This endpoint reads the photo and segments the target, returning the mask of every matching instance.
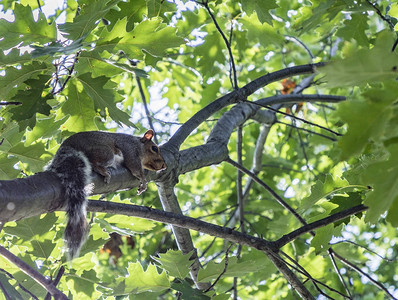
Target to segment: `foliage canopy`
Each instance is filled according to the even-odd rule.
[[[171,299],[177,296],[181,299],[295,299],[321,295],[334,299],[381,299],[398,297],[397,229],[398,223],[398,61],[397,38],[398,4],[393,1],[377,0],[168,1],[152,0],[69,0],[53,11],[46,10],[50,1],[2,0],[0,26],[0,75],[1,114],[0,177],[2,186],[16,177],[27,179],[44,168],[64,139],[76,132],[92,130],[121,131],[139,135],[148,127],[154,128],[169,165],[167,176],[157,178],[144,194],[137,196],[135,190],[113,191],[102,197],[94,195],[89,198],[103,204],[103,211],[90,206],[90,235],[79,258],[69,263],[64,258],[62,236],[65,225],[64,212],[49,210],[44,214],[4,223],[5,200],[0,199],[1,242],[0,247],[0,299],[44,298],[50,289],[38,279],[40,274],[54,281],[52,286],[68,297],[76,299]],[[148,206],[146,219],[132,216],[126,207],[134,208],[131,204]],[[185,233],[159,222],[161,217],[169,224],[192,230]],[[197,256],[203,268],[195,273],[191,267]],[[193,219],[160,213],[156,209],[183,214]],[[191,248],[178,241],[180,235],[194,243]],[[17,263],[26,262],[37,274],[26,275],[26,266]],[[17,210],[30,210],[28,202]],[[10,262],[10,254],[15,255],[15,261]]]

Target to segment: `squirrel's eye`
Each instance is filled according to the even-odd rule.
[[[152,146],[152,151],[155,151],[153,152],[158,153],[158,147],[154,146]]]

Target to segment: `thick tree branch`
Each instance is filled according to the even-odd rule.
[[[228,152],[227,145],[231,134],[234,129],[251,117],[259,116],[259,106],[251,103],[240,103],[223,115],[214,127],[208,139],[206,144],[181,151],[176,157],[172,152],[164,151],[165,158],[168,169],[159,174],[152,172],[146,172],[146,176],[149,181],[153,180],[162,181],[169,176],[172,171],[175,177],[181,174],[207,166],[220,163],[228,157]],[[29,177],[16,179],[8,181],[0,181],[0,222],[5,222],[29,217],[53,211],[63,206],[62,191],[62,187],[57,177],[50,172],[41,172]],[[130,189],[138,186],[139,181],[123,168],[111,170],[112,176],[110,184],[104,184],[102,177],[93,172],[92,194],[100,194],[114,192],[118,190]],[[269,104],[276,104],[280,101],[285,102],[288,97],[272,97],[260,100]],[[315,101],[317,97],[307,97],[308,100]],[[273,122],[273,115],[269,114],[269,122]],[[336,101],[343,100],[340,96]],[[166,148],[161,147],[162,151]]]
[[[278,249],[274,247],[274,243],[233,230],[233,229],[216,225],[193,218],[185,216],[181,214],[159,210],[148,207],[109,202],[97,200],[90,200],[87,208],[88,211],[109,213],[114,214],[120,214],[130,216],[137,217],[169,224],[172,225],[201,232],[213,236],[225,239],[232,242],[257,249],[261,251],[267,249],[270,251],[277,251]]]

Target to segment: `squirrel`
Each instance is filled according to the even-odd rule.
[[[90,183],[92,171],[102,175],[105,183],[109,183],[111,176],[109,169],[122,165],[129,169],[132,175],[139,179],[140,185],[137,191],[139,195],[147,189],[147,183],[143,169],[158,171],[166,169],[166,165],[159,148],[152,140],[154,134],[153,130],[148,130],[142,137],[138,137],[126,134],[97,131],[80,132],[68,137],[61,145],[46,170],[54,173],[59,178],[64,189],[65,206],[68,219],[64,235],[67,252],[67,257],[69,261],[78,256],[89,232],[89,227],[86,218],[86,211],[87,201],[85,187]]]

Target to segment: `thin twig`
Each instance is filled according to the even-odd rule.
[[[383,15],[376,3],[372,3],[370,0],[366,0],[366,1],[374,10],[381,19],[387,23],[392,31],[394,30],[394,24],[387,18]]]
[[[61,266],[54,281],[53,282],[54,286],[57,286],[61,279],[65,271],[65,267],[63,266]],[[44,300],[51,300],[51,294],[49,293],[48,292]]]
[[[309,164],[309,160],[307,155],[304,143],[300,133],[297,127],[295,129],[297,133],[297,135],[299,139],[299,143],[302,150],[303,155],[305,160],[307,169],[308,169],[313,176],[316,177],[316,175],[311,168]],[[295,122],[296,121],[292,120],[293,124],[295,124]]]
[[[225,161],[235,167],[239,169],[248,175],[253,178],[253,180],[265,188],[274,198],[278,203],[286,209],[294,216],[303,224],[307,224],[303,218],[285,201],[271,188],[263,181],[260,179],[253,173],[241,165],[229,158],[228,157]]]
[[[140,94],[144,107],[147,118],[150,128],[155,132],[151,117],[150,111],[149,111],[145,95],[140,78],[138,76],[134,76],[136,77],[136,81],[139,89]],[[154,139],[155,143],[158,144],[158,140],[156,135],[155,134]]]
[[[231,67],[233,74],[233,87],[236,91],[239,87],[238,86],[236,68],[232,52],[231,46],[228,40],[219,25],[215,17],[211,11],[207,1],[202,1],[204,2],[196,2],[204,6],[208,12],[216,28],[222,37],[226,45],[229,54]]]
[[[390,297],[393,299],[397,300],[388,290],[382,283],[372,278],[369,274],[365,273],[362,269],[356,266],[352,263],[334,251],[333,250],[333,254],[343,263],[347,266],[354,270],[358,273],[365,277],[377,287],[382,290]]]
[[[204,257],[204,256],[207,252],[208,251],[209,251],[212,246],[217,238],[216,236],[212,241],[205,249],[202,253],[200,257],[200,258]],[[233,216],[233,214],[226,220],[228,221],[224,222],[224,227],[228,224]]]
[[[54,85],[54,90],[53,88],[52,94],[56,95],[65,89],[66,85],[71,78],[74,71],[75,66],[78,61],[79,56],[81,52],[82,51],[78,51],[75,55],[72,65],[69,69],[65,67],[64,63],[61,64],[60,68],[63,67],[68,71],[68,73],[67,77],[61,87],[56,91],[55,92],[55,87],[59,81],[59,78],[58,71],[56,71],[56,81]]]
[[[352,296],[350,291],[340,271],[334,258],[334,253],[332,249],[330,247],[328,250],[329,257],[336,272],[338,276],[340,281],[344,287],[345,290],[350,299],[352,299]]]
[[[354,245],[360,248],[362,248],[385,261],[389,262],[393,262],[398,261],[398,259],[396,258],[387,258],[381,255],[365,246],[359,244],[349,240],[343,240],[341,241],[335,242],[330,244],[330,245],[334,245],[342,243],[349,243]]]
[[[289,41],[293,42],[303,47],[309,55],[311,59],[314,59],[314,56],[309,48],[300,40],[296,37],[292,36],[287,36],[289,35],[285,36],[285,39]]]
[[[229,210],[233,209],[237,207],[237,204],[230,206],[224,209],[211,214],[208,214],[197,217],[198,220],[218,215],[220,215]]]
[[[326,139],[330,140],[334,142],[338,140],[337,139],[320,133],[310,130],[287,123],[280,121],[276,121],[276,123],[288,126],[296,129],[299,130],[310,133],[316,135],[317,135]]]
[[[5,106],[10,105],[22,105],[22,102],[12,101],[1,101],[0,104],[1,105]]]
[[[5,295],[6,300],[12,300],[11,296],[7,293],[7,291],[5,287],[0,280],[0,289],[3,293],[4,297]]]
[[[321,294],[329,299],[335,300],[334,299],[336,298],[333,298],[322,291],[322,289],[318,287],[318,284],[324,287],[332,292],[336,293],[341,296],[345,298],[349,298],[348,296],[343,294],[339,291],[322,282],[321,281],[316,279],[303,267],[294,259],[291,257],[286,253],[282,251],[280,252],[291,261],[294,265],[293,265],[285,260],[284,261],[286,264],[298,272],[305,276],[313,283],[315,287],[319,292]]]
[[[336,222],[344,219],[350,216],[364,211],[368,209],[367,207],[361,204],[339,212],[314,222],[305,225],[283,236],[277,240],[275,242],[279,248],[294,240],[298,237],[304,234],[312,231],[316,229]]]
[[[275,112],[276,113],[281,114],[285,116],[287,116],[296,120],[302,121],[304,123],[320,128],[329,132],[337,136],[342,136],[342,134],[341,134],[321,125],[313,123],[302,118],[289,114],[273,108],[269,105],[264,105],[257,102],[256,102],[246,101],[248,102],[257,105],[261,106]]]
[[[223,271],[222,271],[216,279],[204,292],[205,293],[209,291],[214,288],[214,287],[221,278],[226,272],[228,267],[228,264],[229,252],[231,248],[234,244],[232,242],[231,244],[227,249],[225,254],[224,267]]]

